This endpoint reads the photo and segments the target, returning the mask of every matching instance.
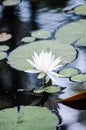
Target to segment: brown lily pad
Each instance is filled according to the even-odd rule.
[[[84,91],[80,93],[71,97],[64,99],[60,100],[60,104],[61,103],[68,106],[73,108],[76,109],[82,110],[86,110],[86,91]]]
[[[8,40],[13,36],[9,33],[3,32],[4,33],[0,33],[0,42],[3,42]]]

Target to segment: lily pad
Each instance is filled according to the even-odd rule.
[[[60,100],[60,104],[61,103],[68,106],[73,108],[76,109],[82,110],[86,110],[86,90],[85,90],[80,93],[71,97],[69,97],[65,99]]]
[[[55,35],[57,39],[64,43],[70,44],[74,44],[72,43],[79,41],[80,39],[83,35],[84,34],[86,33],[86,20],[80,20],[76,22],[74,22],[67,24],[59,29],[56,33],[56,35]]]
[[[81,83],[79,82],[86,82],[86,74],[79,74],[71,77],[71,81],[77,82]]]
[[[79,40],[77,41],[75,45],[78,46],[86,46],[86,32],[85,34],[81,36]]]
[[[32,59],[33,53],[35,52],[40,53],[42,50],[47,51],[52,51],[53,54],[55,54],[56,58],[60,56],[62,60],[62,64],[64,65],[71,62],[71,61],[75,59],[76,54],[76,50],[70,45],[66,45],[55,40],[41,40],[43,41],[32,42],[31,44],[23,45],[20,46],[11,52],[8,57],[8,65],[9,63],[12,67],[17,69],[20,70],[24,71],[28,69],[32,69],[32,66],[28,63],[26,59],[29,58],[27,59]]]
[[[6,6],[13,6],[20,3],[20,0],[5,0],[4,2],[3,0],[3,5]]]
[[[28,129],[33,130],[41,130],[39,129],[44,130],[54,130],[57,124],[58,120],[58,118],[50,111],[46,108],[37,107],[33,106],[27,106],[25,107],[21,107],[20,114],[20,118],[18,118],[18,113],[15,108],[14,108],[3,110],[0,111],[0,130],[30,130]]]
[[[56,86],[47,86],[49,87],[35,89],[34,92],[37,93],[44,93],[42,92],[51,93],[56,93],[60,91],[61,90],[60,87]]]
[[[23,37],[21,40],[21,41],[26,43],[35,41],[35,38],[33,37],[26,36],[28,37]]]
[[[6,58],[7,58],[7,53],[5,52],[0,52],[0,60],[2,60]]]
[[[7,51],[9,48],[9,46],[4,45],[0,45],[0,51]]]
[[[66,68],[61,70],[60,69],[59,74],[64,76],[65,77],[70,77],[79,73],[77,69],[73,68]]]
[[[34,31],[30,34],[34,37],[40,39],[45,39],[51,37],[51,32],[50,32],[46,30],[36,30],[38,31]]]
[[[54,86],[50,86],[45,88],[44,87],[45,92],[50,93],[56,93],[60,91],[61,90],[60,87]]]
[[[35,89],[34,92],[35,93],[43,93],[44,92],[44,88],[37,88],[39,89]]]
[[[78,15],[86,15],[86,5],[81,5],[79,6],[74,9],[74,13]]]

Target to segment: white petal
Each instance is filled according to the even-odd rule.
[[[43,78],[46,74],[47,73],[43,73],[43,72],[39,74],[37,78],[39,79]]]
[[[50,71],[51,74],[57,77],[65,77],[57,73],[52,71],[51,73]]]
[[[39,73],[40,71],[35,69],[29,70],[30,69],[26,70],[25,71],[25,72],[32,73]]]
[[[54,65],[54,66],[58,65],[61,61],[61,58],[59,57],[52,62]]]
[[[28,59],[27,60],[34,68],[34,62]]]
[[[50,73],[47,73],[48,77],[54,82],[57,84],[58,84],[57,80],[57,76],[54,75]]]

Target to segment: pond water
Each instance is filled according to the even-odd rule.
[[[21,39],[26,36],[30,35],[31,32],[35,30],[42,29],[50,31],[52,33],[52,37],[49,39],[55,39],[55,34],[58,29],[64,25],[71,22],[76,21],[80,19],[85,19],[86,17],[74,15],[75,14],[71,13],[73,8],[77,6],[86,4],[86,0],[75,0],[77,1],[71,0],[64,0],[66,1],[60,0],[47,0],[45,1],[41,0],[37,0],[37,2],[27,0],[22,0],[18,5],[12,6],[3,6],[1,0],[0,11],[0,32],[6,32],[10,33],[13,37],[9,40],[4,42],[1,42],[1,45],[8,45],[10,48],[8,52],[9,53],[10,52],[22,44]],[[31,95],[26,91],[21,92],[17,90],[21,89],[32,90],[35,86],[40,86],[41,82],[37,80],[36,75],[32,75],[32,74],[29,75],[12,67],[7,64],[6,60],[1,60],[0,63],[0,109],[12,107],[22,105],[40,105],[39,101],[39,97],[35,96],[36,95]],[[71,108],[66,106],[59,103],[59,109],[58,107],[59,114],[62,119],[61,123],[57,129],[64,130],[75,130],[79,129],[82,130],[86,130],[86,110],[80,110]],[[74,95],[79,93],[82,90],[86,89],[86,83],[81,84],[72,82],[67,79],[66,78],[62,79],[59,78],[58,83],[58,85],[62,87],[66,87],[66,89],[64,89],[64,93],[60,94],[59,93],[59,98],[66,98]],[[82,73],[86,73],[86,47],[78,47],[76,48],[78,52],[75,60],[71,63],[70,64],[71,67],[75,67],[79,69]],[[44,101],[40,104],[47,106],[47,104],[50,109],[52,109],[57,107],[52,104],[49,107],[49,104],[47,100],[46,103],[44,103],[46,99],[44,99]],[[47,99],[52,102],[53,98],[58,99],[58,95],[57,97],[49,97],[52,99]]]

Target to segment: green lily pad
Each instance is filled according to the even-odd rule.
[[[9,50],[9,46],[4,45],[0,45],[0,51],[5,51]]]
[[[37,93],[44,93],[42,92],[51,93],[56,93],[60,91],[61,90],[60,87],[56,86],[47,86],[49,87],[35,89],[34,92]]]
[[[71,77],[71,81],[77,82],[81,83],[79,82],[86,82],[86,74],[79,74]]]
[[[5,2],[4,0],[2,4],[5,6],[13,6],[20,3],[20,0],[5,0]]]
[[[26,36],[28,37],[23,37],[21,40],[21,41],[26,43],[35,41],[35,38],[33,37]]]
[[[86,33],[86,20],[79,20],[78,22],[74,22],[67,24],[59,29],[56,33],[56,35],[55,35],[57,39],[64,43],[71,44],[78,40],[78,42],[83,35],[84,34]]]
[[[60,69],[59,74],[64,76],[65,77],[70,77],[79,73],[77,69],[73,68],[66,68],[61,70]]]
[[[46,108],[37,107],[33,106],[27,106],[25,107],[21,107],[21,113],[20,111],[21,116],[22,117],[18,118],[18,113],[15,108],[14,108],[3,110],[0,111],[0,130],[35,130],[33,129],[38,130],[54,130],[58,121],[58,118],[50,111]]]
[[[44,92],[44,88],[38,88],[34,90],[34,93],[40,93]]]
[[[86,32],[85,34],[81,36],[79,40],[77,41],[75,45],[78,46],[86,46]]]
[[[34,31],[30,34],[34,37],[40,39],[45,39],[51,37],[51,32],[50,32],[46,30],[36,30],[38,31]]]
[[[40,53],[42,50],[47,51],[52,51],[53,54],[55,54],[56,58],[60,56],[62,60],[62,64],[64,65],[71,62],[71,61],[75,59],[76,54],[76,50],[70,45],[67,45],[66,43],[66,45],[55,40],[42,40],[40,41],[30,43],[32,44],[22,45],[20,46],[11,52],[8,57],[8,62],[6,62],[12,66],[12,67],[17,69],[20,70],[24,71],[28,69],[33,69],[33,67],[28,63],[26,59],[29,58],[27,59],[32,59],[32,56],[34,52]]]
[[[81,5],[79,6],[74,9],[74,13],[78,15],[86,15],[86,5]]]
[[[7,53],[5,52],[0,52],[0,60],[2,60],[6,58],[7,58]]]
[[[50,86],[45,88],[44,87],[44,91],[48,93],[56,93],[60,91],[61,90],[60,87],[54,86]]]

